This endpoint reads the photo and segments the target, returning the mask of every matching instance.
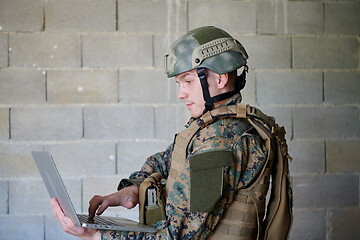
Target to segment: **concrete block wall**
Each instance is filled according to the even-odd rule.
[[[243,94],[243,101],[257,106],[270,115],[274,115],[280,124],[286,126],[290,152],[294,160],[290,165],[294,191],[294,222],[290,239],[358,239],[360,219],[360,160],[360,113],[360,48],[360,2],[353,0],[343,1],[247,0],[44,0],[0,0],[0,239],[76,239],[61,231],[51,212],[48,196],[30,154],[34,150],[46,150],[52,152],[77,211],[86,213],[88,200],[95,194],[107,194],[115,191],[118,181],[139,168],[147,156],[162,150],[173,140],[174,134],[182,129],[189,115],[176,97],[176,84],[163,73],[163,56],[171,42],[189,29],[204,25],[215,25],[228,31],[242,42],[249,54],[250,71]],[[111,208],[109,215],[126,215],[136,219],[138,211]],[[18,219],[23,222],[23,227],[18,227]]]

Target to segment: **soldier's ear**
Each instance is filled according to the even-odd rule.
[[[219,89],[222,89],[228,84],[229,80],[229,74],[227,73],[223,74],[218,74],[217,85]]]

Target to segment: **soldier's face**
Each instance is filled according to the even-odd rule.
[[[204,102],[200,81],[197,75],[196,70],[192,70],[175,76],[175,79],[178,84],[178,99],[183,100],[187,109],[189,110],[192,117],[196,118],[201,116],[204,110],[204,106],[205,100]]]
[[[197,118],[201,116],[205,108],[204,106],[205,102],[203,95],[201,84],[197,74],[196,70],[189,71],[175,76],[175,80],[179,85],[178,94],[178,98],[184,101],[186,108],[189,110],[192,117]],[[209,85],[209,91],[211,96],[219,94],[219,88],[217,84],[219,78],[219,74],[213,72],[207,69],[207,81]]]

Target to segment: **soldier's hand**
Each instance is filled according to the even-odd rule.
[[[137,186],[133,185],[128,187],[124,188],[119,191],[112,194],[106,196],[102,196],[96,195],[89,201],[89,218],[93,218],[95,215],[100,215],[110,206],[122,206],[129,209],[134,207],[137,205],[139,197],[139,189]]]
[[[57,220],[60,224],[65,232],[66,232],[82,239],[87,240],[100,240],[101,238],[101,234],[99,230],[90,228],[86,228],[78,226],[75,225],[69,217],[65,216],[57,200],[58,199],[53,198],[50,200],[52,207],[52,209]]]

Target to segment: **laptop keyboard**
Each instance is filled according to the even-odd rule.
[[[102,218],[98,216],[96,216],[92,219],[89,219],[87,215],[83,215],[79,214],[77,215],[80,221],[80,222],[92,224],[103,225],[114,225],[118,226],[119,224],[110,220]]]

